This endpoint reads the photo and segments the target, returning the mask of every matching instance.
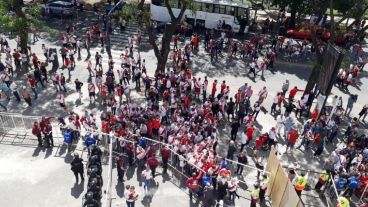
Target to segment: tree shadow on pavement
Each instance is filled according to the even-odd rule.
[[[79,198],[82,193],[83,193],[84,189],[84,180],[83,180],[79,183],[75,183],[73,187],[71,188],[71,192],[70,194],[75,198]]]

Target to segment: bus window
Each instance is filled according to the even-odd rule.
[[[214,8],[213,13],[220,13],[220,5],[216,4],[214,4]]]
[[[235,10],[236,8],[235,7],[227,6],[226,7],[226,14],[228,15],[235,16]]]
[[[204,4],[201,2],[195,2],[195,9],[198,11],[203,11],[202,5]]]
[[[162,5],[162,1],[160,0],[153,0],[151,1],[153,5],[160,6]]]
[[[237,8],[238,12],[237,10],[237,16],[245,16],[245,12],[246,12],[244,8],[239,7]]]
[[[207,12],[213,13],[213,4],[209,4],[207,3],[205,5],[206,9],[206,13]]]
[[[226,14],[225,9],[225,5],[219,5],[219,13],[222,14]]]

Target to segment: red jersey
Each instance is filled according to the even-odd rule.
[[[246,134],[249,140],[252,140],[254,131],[254,128],[252,127],[248,127],[246,131]]]
[[[298,132],[295,130],[291,130],[289,131],[288,132],[289,142],[295,144],[299,136]]]

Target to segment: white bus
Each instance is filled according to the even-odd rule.
[[[250,3],[243,3],[235,1],[225,0],[193,0],[195,9],[196,7],[196,12],[192,12],[192,10],[187,9],[184,14],[186,21],[191,23],[195,26],[204,27],[208,29],[217,29],[220,21],[225,23],[224,28],[238,33],[241,28],[242,24],[244,28],[246,23],[249,19],[250,11]],[[151,12],[151,19],[155,21],[162,22],[170,22],[171,20],[170,16],[167,9],[164,4],[163,0],[151,0],[150,10]],[[180,9],[180,0],[176,0],[172,5],[172,9],[175,16],[179,15]]]

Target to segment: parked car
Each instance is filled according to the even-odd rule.
[[[69,1],[58,0],[56,1],[52,1],[42,5],[44,14],[54,15],[59,16],[63,15],[64,16],[73,16],[76,11],[73,4]]]
[[[303,39],[308,39],[310,40],[312,35],[311,30],[307,29],[291,29],[287,30],[287,36],[292,38]],[[331,35],[330,32],[326,31],[317,30],[317,34],[318,32],[321,36],[321,39],[326,40],[328,40],[329,39]]]

